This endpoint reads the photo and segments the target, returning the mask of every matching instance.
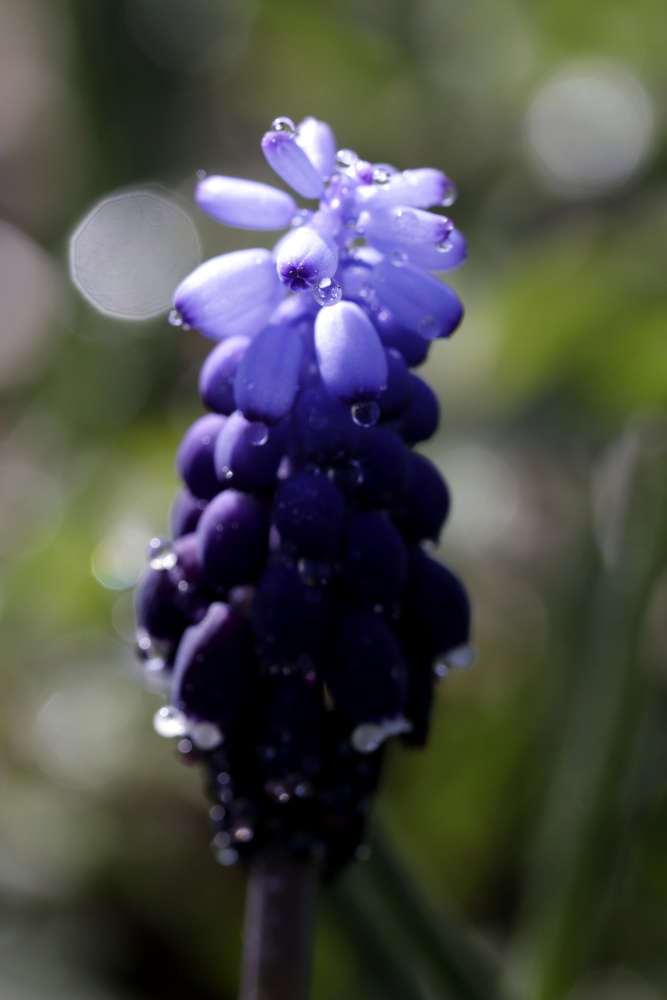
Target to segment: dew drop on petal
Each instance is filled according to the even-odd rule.
[[[188,731],[188,726],[187,719],[183,713],[173,706],[168,705],[161,708],[156,712],[153,721],[153,726],[158,735],[168,738],[185,736]]]
[[[389,737],[408,732],[413,728],[411,723],[402,718],[388,719],[380,723],[363,723],[356,727],[351,734],[350,741],[354,749],[361,753],[372,753]]]
[[[347,169],[353,166],[359,158],[356,152],[350,149],[344,148],[346,149],[340,149],[336,154],[336,165],[340,168]]]
[[[147,548],[147,557],[150,568],[157,570],[168,570],[174,567],[177,562],[177,556],[170,540],[160,537],[155,537],[151,539]]]
[[[342,286],[329,277],[320,280],[313,290],[313,295],[317,303],[324,307],[333,305],[340,301],[342,297]]]
[[[433,663],[433,671],[434,675],[440,678],[446,678],[450,671],[450,668],[444,658],[440,657]]]
[[[179,327],[183,326],[183,320],[181,315],[177,309],[172,308],[168,315],[168,321],[172,326]]]
[[[464,644],[448,652],[444,658],[448,666],[454,669],[461,670],[466,669],[472,665],[477,657],[474,648],[468,644]]]
[[[443,207],[449,207],[455,202],[458,195],[457,187],[451,180],[447,180],[442,201]]]
[[[312,212],[306,209],[299,209],[292,217],[290,221],[290,226],[293,228],[298,228],[308,223],[313,214]]]
[[[364,428],[372,427],[377,423],[380,416],[380,406],[375,400],[370,401],[360,402],[354,404],[351,409],[352,419],[357,426]]]
[[[446,253],[450,252],[453,248],[453,244],[447,240],[437,244],[436,249],[442,253]]]
[[[396,266],[401,266],[406,263],[408,259],[408,255],[403,251],[397,249],[393,249],[390,254],[390,261]]]
[[[245,431],[245,435],[250,444],[254,446],[260,446],[267,443],[269,436],[269,431],[267,426],[261,422],[252,422],[247,427]]]
[[[398,172],[397,169],[390,164],[384,163],[379,163],[374,165],[372,180],[374,184],[381,186],[388,184],[392,175]]]
[[[419,333],[423,336],[429,339],[436,337],[440,329],[440,325],[435,317],[429,315],[424,317],[419,324]]]
[[[265,790],[269,797],[280,804],[287,804],[291,799],[293,794],[291,789],[285,782],[278,780],[274,780],[266,783]]]
[[[274,132],[285,133],[293,136],[296,132],[296,127],[293,121],[287,117],[278,117],[271,122],[271,130]]]
[[[188,732],[195,746],[199,749],[204,751],[211,750],[218,746],[224,742],[224,737],[218,726],[214,723],[207,721],[203,721],[188,725]]]

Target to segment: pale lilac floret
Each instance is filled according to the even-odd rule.
[[[230,226],[249,229],[270,231],[286,228],[295,214],[297,206],[293,197],[288,193],[266,184],[254,181],[223,176],[208,176],[197,184],[195,195],[198,206],[217,221]]]
[[[304,151],[315,168],[323,178],[328,179],[334,172],[336,152],[336,143],[334,135],[328,124],[312,117],[308,117],[299,123],[296,138],[297,143]]]
[[[343,301],[329,308],[321,310],[315,321],[315,347],[320,374],[326,387],[332,395],[344,402],[352,404],[356,402],[376,399],[387,384],[387,363],[386,354],[375,328],[362,308],[354,303]]]
[[[338,264],[338,252],[334,242],[309,227],[303,226],[288,234],[280,243],[276,253],[278,274],[282,283],[292,291],[296,292],[313,288],[324,278],[333,277]]]
[[[259,248],[236,251],[206,261],[181,282],[175,292],[174,303],[184,323],[215,339],[236,335],[254,335],[267,323],[283,295],[283,289],[276,272],[274,259],[269,250]]]
[[[269,165],[286,183],[305,198],[319,198],[323,191],[323,179],[291,132],[269,131],[262,138],[262,149]]]
[[[397,266],[385,258],[372,269],[372,284],[380,302],[390,310],[396,318],[410,330],[430,340],[440,337],[447,337],[456,329],[463,315],[463,308],[457,295],[451,288],[417,267],[407,263]]]

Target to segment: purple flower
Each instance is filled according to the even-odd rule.
[[[445,174],[431,168],[403,171],[361,160],[350,150],[338,150],[330,126],[309,117],[298,125],[282,117],[261,140],[268,164],[308,205],[300,208],[294,195],[267,184],[214,175],[197,184],[198,206],[223,224],[255,230],[287,229],[274,247],[236,251],[203,263],[175,290],[173,320],[220,341],[204,363],[198,387],[208,412],[193,424],[178,447],[177,468],[184,484],[172,511],[175,542],[157,541],[137,593],[139,644],[153,682],[161,675],[172,702],[155,716],[158,732],[183,737],[179,749],[202,759],[209,775],[223,864],[248,854],[270,838],[324,851],[331,870],[348,861],[364,832],[365,802],[379,778],[382,742],[396,735],[416,745],[426,741],[435,680],[471,661],[469,600],[458,578],[421,548],[440,535],[449,509],[449,489],[433,464],[410,449],[436,432],[439,414],[437,398],[410,369],[424,360],[432,340],[451,336],[464,312],[456,293],[435,275],[465,260],[466,241],[443,210],[454,202],[455,188]]]

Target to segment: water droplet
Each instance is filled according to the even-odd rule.
[[[388,737],[408,732],[413,728],[411,723],[402,718],[396,718],[377,723],[362,723],[353,730],[350,741],[354,749],[361,753],[373,753]]]
[[[190,739],[184,738],[179,741],[177,745],[177,749],[181,755],[186,755],[192,752],[193,748],[193,744]]]
[[[295,213],[290,221],[290,226],[294,228],[298,228],[304,225],[309,221],[313,214],[312,212],[306,209],[301,209]]]
[[[161,708],[155,713],[153,720],[153,726],[158,735],[168,738],[177,737],[181,737],[187,734],[188,730],[188,722],[186,717],[183,713],[173,706],[168,705]]]
[[[430,315],[424,317],[419,324],[419,333],[428,339],[434,339],[440,331],[440,324],[436,318]]]
[[[364,184],[369,184],[373,183],[374,169],[373,165],[366,161],[359,159],[354,164],[355,173],[360,182]]]
[[[212,848],[219,850],[228,847],[231,842],[231,837],[229,833],[225,831],[219,831],[214,837],[211,843]]]
[[[254,830],[250,827],[246,825],[241,825],[234,828],[233,833],[234,838],[237,842],[244,843],[250,842],[254,837]]]
[[[350,149],[339,149],[336,155],[336,166],[342,169],[347,169],[353,166],[359,158],[356,152]]]
[[[477,657],[474,648],[468,644],[464,644],[446,653],[444,659],[448,666],[454,669],[461,670],[466,669],[472,665]]]
[[[375,164],[372,180],[375,185],[383,186],[389,183],[392,175],[397,172],[396,168],[389,164],[384,163]]]
[[[265,790],[268,796],[275,801],[281,804],[286,804],[292,799],[293,793],[292,789],[288,786],[286,782],[278,780],[273,780],[266,783]]]
[[[450,670],[449,666],[443,658],[437,658],[433,665],[433,672],[437,677],[444,678],[449,674]]]
[[[207,171],[203,169],[200,169],[196,171],[196,177],[199,181],[204,180],[207,176]]]
[[[189,734],[193,742],[197,748],[205,751],[213,749],[224,742],[224,735],[216,724],[208,721],[202,721],[189,725]]]
[[[177,556],[169,539],[158,537],[153,537],[149,543],[147,549],[147,557],[150,568],[158,570],[168,570],[174,567],[177,562]]]
[[[237,851],[232,848],[224,848],[226,849],[216,851],[215,855],[217,862],[223,866],[228,867],[232,866],[238,862],[239,856]]]
[[[229,784],[231,779],[228,773],[223,771],[223,772],[218,773],[217,777],[217,781],[221,786],[225,786]]]
[[[305,779],[302,779],[297,781],[294,788],[294,794],[299,798],[307,798],[313,796],[314,790],[311,782]]]
[[[442,253],[446,253],[450,252],[453,248],[453,244],[447,240],[437,244],[436,249]]]
[[[260,446],[267,443],[269,436],[269,429],[263,422],[251,422],[246,428],[245,435],[250,444],[254,446]],[[226,473],[224,478],[227,478]]]
[[[296,133],[296,127],[293,121],[287,117],[278,117],[271,122],[271,131],[293,135]]]
[[[212,822],[216,823],[220,822],[225,819],[226,811],[223,806],[219,805],[215,805],[210,808],[209,812],[209,816]]]
[[[178,310],[174,308],[169,312],[168,317],[168,321],[172,326],[181,327],[183,324],[183,320],[181,315]]]
[[[233,473],[232,469],[227,466],[223,466],[221,470],[221,478],[226,481],[230,481],[233,477]]]
[[[457,187],[451,180],[447,179],[442,200],[442,205],[445,207],[449,207],[455,202],[458,195]]]
[[[399,267],[403,265],[408,262],[408,257],[407,253],[398,249],[393,249],[389,256],[392,264]]]
[[[342,296],[342,288],[340,284],[336,282],[331,278],[324,278],[318,282],[313,291],[313,295],[317,303],[323,307],[332,306],[341,300]]]
[[[353,420],[356,425],[363,428],[368,428],[374,426],[377,422],[380,416],[380,409],[379,405],[375,400],[360,402],[353,405],[351,411]]]

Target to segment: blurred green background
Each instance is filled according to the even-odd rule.
[[[435,345],[426,370],[442,401],[441,433],[426,448],[450,482],[455,506],[438,554],[463,575],[475,600],[477,665],[440,685],[432,743],[425,752],[392,747],[377,812],[434,913],[468,925],[484,950],[501,960],[507,989],[523,1000],[655,1000],[667,996],[667,575],[667,425],[667,148],[667,6],[654,0],[468,0],[344,0],[327,4],[292,0],[0,0],[0,554],[1,675],[0,730],[0,996],[5,1000],[232,1000],[236,987],[244,877],[213,861],[199,774],[177,764],[171,743],[155,736],[150,720],[160,701],[138,685],[132,651],[131,591],[150,535],[166,532],[176,444],[199,410],[195,377],[210,343],[166,323],[170,288],[202,258],[261,241],[200,217],[191,198],[197,169],[272,181],[258,142],[274,116],[329,120],[340,143],[372,161],[445,169],[461,192],[451,214],[470,240],[470,260],[452,279],[468,310],[454,341]],[[405,954],[405,967],[429,997],[448,997],[415,916],[375,891],[372,857],[347,878],[347,893],[381,937],[378,954],[352,933],[337,907],[323,907],[314,999],[388,997],[381,954]],[[108,314],[102,315],[73,289],[68,272],[69,238],[80,222],[74,260],[79,282]]]

